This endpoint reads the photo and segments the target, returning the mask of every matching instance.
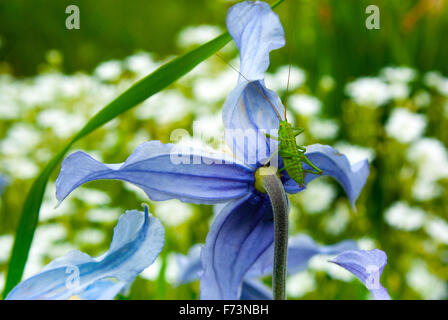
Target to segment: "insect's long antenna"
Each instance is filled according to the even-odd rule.
[[[292,47],[293,31],[292,24],[294,12],[293,8],[291,8],[289,18],[289,31],[290,35],[289,52],[289,62],[288,77],[286,91],[285,95],[284,110],[284,116],[286,121],[287,119],[287,112],[286,114],[287,108],[287,101],[289,89],[292,63],[292,54],[293,52]]]
[[[238,70],[238,69],[228,62],[221,56],[217,53],[215,53],[220,59],[228,65],[247,81],[270,103],[274,110],[277,114],[280,120],[281,120],[281,117],[278,111],[273,104],[259,88],[251,81]]]

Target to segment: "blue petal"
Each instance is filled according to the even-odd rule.
[[[279,124],[279,119],[273,107],[274,105],[277,110],[283,110],[282,105],[280,100],[274,92],[265,88],[263,81],[257,81],[252,84],[257,87],[257,91],[251,84],[245,83],[239,83],[235,89],[231,92],[227,98],[223,108],[223,120],[225,128],[225,138],[228,146],[236,157],[245,163],[252,166],[256,166],[261,163],[270,156],[271,150],[276,150],[278,143],[275,139],[266,139],[265,132],[277,137],[277,131]],[[265,95],[269,100],[264,97]]]
[[[126,212],[119,220],[114,230],[114,236],[109,250],[101,257],[93,258],[79,251],[74,251],[53,261],[40,273],[22,282],[9,293],[6,299],[67,299],[74,296],[85,297],[91,299],[101,299],[110,298],[135,279],[137,275],[154,262],[164,245],[164,229],[159,220],[148,215],[146,207],[144,213],[134,210]],[[111,279],[116,280],[114,285]]]
[[[104,164],[94,159],[85,153],[79,151],[72,154],[63,161],[60,173],[56,183],[56,198],[61,201],[78,186],[90,181],[102,179],[114,179],[127,181],[134,184],[144,190],[151,200],[165,200],[176,198],[186,202],[195,203],[213,203],[222,202],[241,197],[248,193],[253,188],[254,178],[252,170],[246,166],[222,154],[205,154],[199,150],[185,149],[169,144],[163,144],[158,141],[152,141],[141,144],[123,164]]]
[[[175,282],[175,285],[181,285],[179,284],[189,283],[198,279],[202,271],[201,254],[202,245],[198,244],[192,246],[186,256],[181,254],[176,254],[175,257],[176,258],[179,270],[179,273]]]
[[[223,110],[223,119],[226,130],[226,140],[232,151],[236,156],[247,164],[254,165],[269,157],[270,147],[267,142],[264,135],[260,130],[269,130],[278,128],[279,120],[276,110],[282,115],[283,107],[279,98],[276,93],[266,88],[264,82],[264,75],[269,65],[269,54],[271,50],[278,49],[284,45],[284,32],[278,17],[271,9],[268,4],[261,2],[243,2],[235,5],[229,10],[226,21],[228,30],[240,52],[240,73],[243,74],[239,78],[236,88],[231,92],[226,101]],[[233,137],[235,129],[246,130],[252,130],[246,136],[254,136],[253,141],[246,142],[243,138],[237,139]],[[271,141],[274,146],[276,148],[276,141]]]
[[[229,203],[216,218],[208,234],[202,254],[202,263],[204,267],[204,271],[200,279],[200,291],[201,299],[239,299],[242,281],[250,268],[264,251],[270,247],[273,241],[273,228],[271,203],[267,197],[251,194]]]
[[[326,145],[315,144],[306,147],[307,151],[306,154],[310,161],[322,170],[323,170],[323,175],[335,178],[343,187],[353,207],[368,178],[369,172],[369,165],[367,159],[352,165],[350,163],[346,156],[340,153],[335,149]],[[296,193],[304,189],[298,186],[296,182],[291,179],[286,175],[284,182],[285,190],[289,193]],[[318,177],[318,175],[310,174],[305,174],[305,183],[308,183]],[[305,169],[311,169],[306,165],[304,165]]]
[[[306,269],[309,261],[314,255],[323,254],[329,255],[332,254],[336,254],[348,250],[354,250],[358,248],[356,242],[351,240],[345,240],[336,244],[324,246],[319,245],[310,237],[303,234],[299,234],[289,238],[288,251],[287,270],[289,274],[300,272]],[[259,258],[247,274],[246,277],[260,277],[272,274],[273,266],[273,256],[274,248],[273,245],[267,250]]]
[[[365,286],[369,289],[375,300],[389,300],[390,297],[387,291],[380,283],[380,278],[383,270],[387,262],[387,257],[386,253],[378,249],[368,251],[360,250],[346,251],[340,254],[335,258],[330,261],[346,269],[352,273],[363,282]]]
[[[246,76],[249,80],[259,80],[264,78],[264,73],[267,69],[269,65],[269,51],[283,47],[285,43],[284,36],[284,32],[278,16],[272,10],[268,4],[263,2],[251,2],[247,1],[235,5],[229,9],[226,20],[227,28],[240,52],[241,66],[241,73]]]
[[[111,280],[98,280],[88,287],[82,292],[79,295],[80,298],[84,300],[111,300],[126,287],[127,283],[125,282],[118,282]]]
[[[272,290],[268,287],[258,280],[251,279],[249,280],[247,279],[243,281],[240,299],[243,300],[273,300]]]
[[[0,196],[1,196],[5,188],[8,184],[8,178],[6,176],[2,175],[0,175]]]
[[[175,282],[176,285],[188,283],[198,280],[198,279],[202,273],[201,252],[203,245],[197,244],[190,248],[187,255],[177,254],[175,255],[178,265],[179,273]],[[242,286],[240,300],[267,300],[272,299],[272,290],[268,287],[264,285],[261,281],[253,279],[244,279]]]

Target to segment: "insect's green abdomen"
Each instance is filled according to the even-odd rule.
[[[295,138],[291,124],[285,121],[281,121],[278,134],[279,134],[280,147],[280,151],[284,151],[294,156],[288,157],[283,157],[285,169],[292,180],[293,179],[299,186],[303,186],[304,180],[304,176],[303,165],[301,159],[302,156],[301,151],[298,150]]]

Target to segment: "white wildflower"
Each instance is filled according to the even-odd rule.
[[[207,103],[215,103],[221,100],[224,100],[234,87],[236,83],[238,78],[238,74],[233,71],[235,70],[226,70],[225,72],[221,72],[217,77],[213,78],[200,78],[195,81],[193,88],[193,92],[196,98]]]
[[[104,241],[106,236],[104,232],[100,230],[92,228],[86,228],[88,229],[84,229],[77,232],[75,237],[75,241],[82,244],[92,245],[96,245],[100,244]]]
[[[10,250],[11,250],[13,245],[14,239],[13,235],[9,234],[5,234],[0,236],[0,264],[7,262],[9,258],[10,254]]]
[[[111,60],[102,63],[96,67],[94,71],[94,75],[100,79],[100,80],[111,81],[117,80],[120,76],[122,72],[122,62],[117,60]]]
[[[265,79],[267,87],[275,91],[286,91],[288,80],[289,69],[289,65],[285,65],[287,66],[282,66],[278,68],[274,74],[267,73]],[[293,90],[301,86],[305,83],[306,79],[306,74],[303,70],[296,66],[291,66],[291,71],[289,79],[290,79],[289,84],[289,90]]]
[[[25,123],[17,123],[12,126],[7,132],[6,136],[0,143],[0,152],[1,154],[10,156],[15,155],[13,156],[25,155],[33,150],[37,146],[41,139],[41,135],[39,131],[29,124]]]
[[[165,224],[171,226],[176,226],[181,224],[188,220],[192,216],[193,212],[193,208],[188,204],[182,202],[176,199],[166,201],[154,203],[155,207],[154,214]]]
[[[414,69],[407,67],[386,67],[382,69],[380,73],[382,78],[387,81],[391,83],[407,83],[412,81],[415,80],[417,73]]]
[[[157,279],[160,272],[162,266],[162,262],[160,257],[158,257],[152,264],[141,272],[139,276],[147,280],[155,280]]]
[[[160,64],[155,62],[151,54],[144,52],[140,52],[126,58],[125,62],[127,69],[135,73],[139,78],[148,75],[160,66]]]
[[[45,128],[51,128],[52,130],[58,137],[65,138],[69,137],[80,129],[86,121],[84,117],[78,114],[70,114],[64,110],[54,109],[47,109],[40,112],[37,117],[37,123]]]
[[[399,201],[395,203],[385,211],[385,219],[388,224],[396,228],[401,229],[408,231],[418,230],[424,223],[424,218],[426,214],[423,210],[417,207],[410,207],[407,203]]]
[[[135,116],[140,120],[155,119],[158,125],[162,125],[178,121],[182,119],[191,112],[191,101],[184,97],[180,92],[173,90],[169,90],[160,92],[147,100],[135,110]]]
[[[412,192],[413,198],[419,201],[429,201],[441,196],[443,192],[443,188],[435,181],[431,179],[428,179],[424,176],[418,176],[415,180],[412,188]]]
[[[404,83],[393,83],[388,86],[388,88],[389,94],[392,99],[401,100],[405,99],[409,96],[410,92],[410,89],[408,85]]]
[[[315,97],[309,95],[303,94],[295,94],[290,96],[289,101],[289,106],[291,106],[293,111],[297,114],[303,116],[310,116],[318,114],[321,110],[321,104],[320,100]]]
[[[444,244],[448,244],[448,225],[447,221],[440,218],[432,217],[430,217],[426,222],[424,228],[427,233],[434,239]]]
[[[299,298],[306,294],[306,293],[314,291],[316,288],[316,283],[313,272],[308,271],[304,271],[297,274],[288,277],[286,284],[287,295],[295,298]]]
[[[306,212],[312,214],[316,214],[328,209],[333,201],[336,197],[337,193],[335,186],[324,181],[324,179],[320,179],[308,184],[306,189],[299,194],[299,197],[303,207]]]
[[[309,129],[313,137],[317,139],[332,139],[336,138],[337,135],[339,130],[339,126],[337,122],[333,120],[328,120],[314,119],[310,121],[309,125]]]
[[[381,106],[385,104],[389,101],[391,97],[388,85],[383,81],[377,78],[371,77],[363,77],[349,83],[346,87],[346,91],[347,95],[351,97],[356,104],[369,107],[375,108]]]
[[[431,95],[426,91],[420,90],[414,95],[413,100],[416,106],[420,108],[424,108],[428,106],[431,102]]]
[[[334,213],[325,218],[325,229],[327,233],[333,235],[337,235],[343,232],[347,226],[349,221],[350,215],[350,210],[346,203],[341,202],[337,204]]]
[[[421,261],[415,261],[412,266],[411,269],[406,276],[407,283],[415,290],[421,294],[423,299],[427,299],[431,300],[438,299],[446,299],[447,290],[444,281],[431,273],[429,271],[425,262]]]
[[[398,108],[394,109],[391,115],[386,124],[385,128],[386,132],[389,136],[394,138],[403,143],[408,143],[414,141],[422,136],[426,127],[427,121],[426,116],[419,114],[415,114],[404,108]]]
[[[183,29],[179,34],[177,40],[177,45],[182,48],[186,48],[195,45],[201,45],[213,39],[221,34],[222,30],[218,26],[206,25],[200,25],[198,26],[190,26]]]
[[[121,215],[122,211],[120,208],[94,208],[96,209],[89,210],[87,213],[87,220],[92,221],[90,222],[105,223],[111,223],[116,222],[119,216]]]
[[[415,165],[416,165],[419,171],[419,177],[432,181],[434,181],[448,177],[448,156],[446,148],[439,140],[432,138],[422,138],[413,143],[408,149],[406,155],[408,160]]]

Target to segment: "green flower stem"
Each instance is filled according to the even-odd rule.
[[[288,213],[289,209],[285,191],[279,178],[274,171],[267,171],[267,173],[263,175],[262,183],[271,201],[274,219],[274,253],[273,276],[272,282],[273,284],[273,296],[275,300],[286,300],[286,274],[288,245]]]

